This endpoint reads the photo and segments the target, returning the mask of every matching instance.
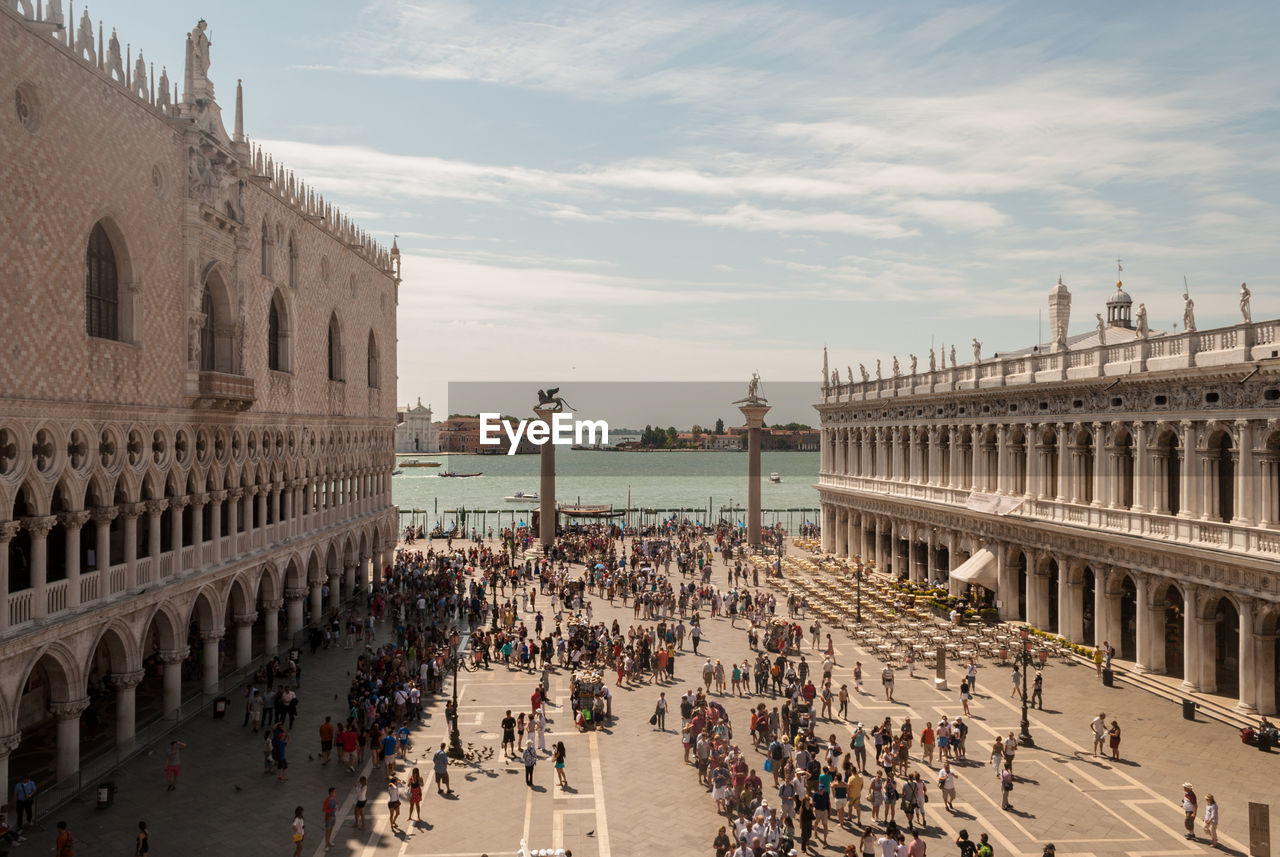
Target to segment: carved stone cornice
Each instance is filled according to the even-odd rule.
[[[234,613],[232,617],[233,623],[236,627],[245,626],[252,626],[256,621],[259,615],[257,611],[243,613]]]
[[[285,600],[290,601],[296,601],[304,599],[307,595],[310,589],[303,587],[305,588],[287,588],[284,590]]]
[[[21,519],[22,528],[27,531],[34,537],[45,538],[58,522],[58,517],[51,515],[47,516],[43,516],[25,517]]]
[[[49,704],[49,710],[59,720],[70,720],[78,718],[84,710],[88,708],[90,701],[88,697],[78,699],[58,702],[53,702]]]
[[[21,528],[21,522],[17,521],[5,521],[0,524],[0,544],[6,544],[17,535]]]
[[[165,499],[145,500],[144,505],[149,515],[158,515],[163,513],[169,506],[169,501]]]
[[[73,529],[77,529],[82,527],[92,518],[92,513],[86,510],[81,510],[77,511],[69,511],[63,512],[58,515],[59,522],[65,527]]]
[[[182,648],[171,650],[162,650],[157,655],[160,662],[167,666],[171,666],[181,664],[190,654],[190,650],[187,646]]]
[[[145,671],[141,670],[119,673],[113,673],[107,676],[107,683],[117,690],[125,690],[133,688],[137,686],[145,676]]]
[[[7,757],[20,746],[22,738],[22,734],[20,730],[0,737],[0,757]]]

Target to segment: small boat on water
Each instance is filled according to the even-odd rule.
[[[772,483],[781,483],[782,479],[780,474],[776,472],[771,472],[769,475],[769,481]]]
[[[399,469],[397,469],[393,471],[392,476],[398,476],[403,475],[403,470]]]
[[[401,468],[412,467],[441,467],[441,462],[416,459],[408,459],[397,463]]]
[[[504,498],[506,502],[517,503],[535,503],[539,502],[539,495],[535,492],[528,492],[518,491]]]
[[[477,477],[482,475],[482,472],[468,473],[458,473],[446,471],[439,474],[441,478],[449,477],[454,478],[462,478]]]

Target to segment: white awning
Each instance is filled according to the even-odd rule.
[[[998,578],[997,567],[997,559],[994,553],[987,547],[974,554],[959,567],[950,573],[951,578],[978,585],[995,592],[997,585]]]

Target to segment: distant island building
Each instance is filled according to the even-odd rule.
[[[437,453],[441,451],[439,424],[432,422],[432,410],[429,404],[424,406],[419,398],[416,405],[412,407],[406,405],[405,410],[398,412],[395,433],[395,452],[400,453]]]
[[[860,381],[825,370],[819,403],[822,438],[819,485],[823,549],[873,562],[876,568],[912,581],[936,580],[998,611],[1000,619],[1023,621],[1086,646],[1110,642],[1135,671],[1179,676],[1188,691],[1225,695],[1243,712],[1277,712],[1280,614],[1280,320],[1252,322],[1248,288],[1241,286],[1239,323],[1207,330],[1196,329],[1192,299],[1184,296],[1183,331],[1154,331],[1118,281],[1094,330],[1068,337],[1070,293],[1060,281],[1049,295],[1051,340],[1028,348],[985,357],[974,339],[971,361],[957,364],[954,348],[885,377],[862,370]]]

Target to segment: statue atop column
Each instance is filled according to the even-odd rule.
[[[862,381],[864,384],[870,381],[868,370],[865,367],[865,365],[860,363],[860,373]]]
[[[1194,332],[1196,329],[1194,311],[1194,301],[1190,298],[1189,293],[1184,293],[1184,318],[1183,316],[1184,329],[1188,332]]]
[[[876,364],[876,379],[878,382],[882,380],[882,375],[881,360],[877,357]]]
[[[208,73],[211,62],[210,53],[211,43],[206,34],[208,24],[204,19],[200,19],[195,27],[190,33],[188,39],[185,100],[193,101],[214,100],[214,91]]]
[[[535,410],[543,409],[551,411],[560,412],[568,411],[572,413],[574,409],[564,398],[557,395],[560,388],[556,387],[545,390],[540,389],[537,391],[538,399],[538,403],[535,407]]]
[[[1246,284],[1242,282],[1240,291],[1239,304],[1243,323],[1247,324],[1251,323],[1251,293]]]
[[[753,372],[748,385],[748,390],[746,398],[735,401],[734,404],[744,404],[759,405],[767,403],[767,399],[759,394],[760,377],[757,372]],[[839,382],[838,369],[836,369],[833,379],[837,385]]]

